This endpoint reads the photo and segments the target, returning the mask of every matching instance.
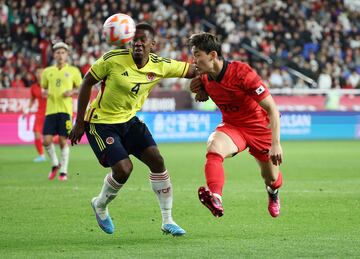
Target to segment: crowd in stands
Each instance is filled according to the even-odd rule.
[[[35,79],[34,74],[35,68],[50,65],[52,61],[51,45],[61,39],[71,46],[71,62],[80,68],[83,75],[95,60],[110,49],[102,38],[102,24],[110,14],[121,12],[129,14],[136,22],[145,21],[153,25],[158,33],[156,53],[162,56],[182,60],[191,61],[191,54],[187,44],[187,38],[193,33],[204,31],[216,33],[223,42],[223,54],[226,59],[239,60],[249,63],[271,88],[319,88],[323,89],[338,88],[360,88],[360,10],[355,1],[339,0],[305,0],[301,1],[283,0],[163,0],[120,1],[114,0],[61,0],[57,1],[45,0],[0,0],[0,88],[22,88],[30,86]],[[163,88],[180,89],[184,87],[181,80],[164,80]],[[295,76],[294,71],[303,77]]]

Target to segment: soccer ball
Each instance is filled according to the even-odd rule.
[[[130,16],[121,13],[117,13],[107,18],[103,25],[103,34],[105,39],[108,44],[116,46],[121,46],[131,41],[135,35],[136,27],[134,20]]]

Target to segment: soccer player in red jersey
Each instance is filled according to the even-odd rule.
[[[268,209],[272,217],[277,217],[280,213],[279,189],[282,184],[282,175],[278,167],[282,162],[282,149],[280,143],[280,122],[278,109],[268,89],[254,70],[248,64],[237,61],[228,61],[223,59],[220,43],[215,36],[209,33],[201,33],[190,36],[189,43],[193,54],[194,62],[201,76],[192,80],[190,87],[192,91],[197,93],[196,100],[206,100],[208,94],[222,112],[222,121],[208,138],[205,171],[206,182],[208,187],[200,187],[198,193],[200,201],[217,217],[221,217],[224,212],[222,204],[222,193],[224,182],[224,175],[223,162],[224,158],[231,157],[248,148],[251,155],[255,157],[265,183],[269,198]]]
[[[46,105],[46,98],[42,94],[41,88],[39,83],[40,81],[42,70],[41,68],[37,68],[35,74],[37,81],[30,86],[31,95],[29,104],[28,108],[24,110],[24,114],[27,114],[35,103],[36,100],[38,104],[38,108],[35,114],[35,120],[33,128],[34,136],[34,143],[39,156],[32,161],[37,162],[42,162],[46,160],[44,153],[42,142],[42,133],[45,115]]]

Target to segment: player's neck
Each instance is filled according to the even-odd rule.
[[[63,68],[66,64],[67,63],[57,63],[56,65],[59,70]]]
[[[145,58],[139,59],[133,57],[134,62],[139,70],[140,69],[142,68],[148,63],[149,57]]]
[[[213,69],[208,74],[212,77],[210,78],[216,79],[221,72],[224,65],[224,61],[221,59],[215,59],[213,65]]]

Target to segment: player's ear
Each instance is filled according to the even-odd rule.
[[[153,39],[150,46],[150,50],[153,51],[155,47],[156,43],[155,39],[154,41]]]
[[[211,58],[214,59],[218,58],[218,55],[216,51],[214,50],[210,52]]]

